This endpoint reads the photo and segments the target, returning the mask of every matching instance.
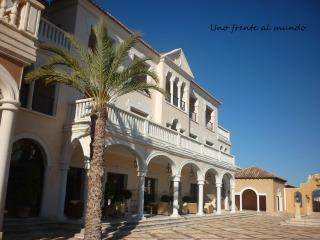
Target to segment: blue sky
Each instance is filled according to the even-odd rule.
[[[219,123],[232,132],[232,152],[236,157],[236,163],[242,167],[256,165],[288,180],[290,184],[296,185],[305,181],[308,175],[320,171],[320,78],[320,0],[296,0],[280,1],[266,0],[256,1],[252,0],[172,1],[163,0],[159,2],[143,0],[139,1],[99,0],[102,6],[132,30],[142,32],[144,40],[160,52],[166,52],[181,47],[184,51],[197,82],[207,89],[223,102],[219,114]],[[269,27],[301,24],[308,28],[302,32],[277,32],[273,31],[239,32],[210,32],[210,24],[227,25],[253,25],[261,26],[269,23]]]

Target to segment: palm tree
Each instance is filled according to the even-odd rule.
[[[34,81],[43,80],[47,83],[60,83],[74,88],[84,95],[85,98],[91,98],[92,102],[91,121],[90,125],[91,129],[91,148],[90,167],[88,175],[88,196],[85,220],[85,239],[101,239],[102,235],[101,230],[101,220],[102,214],[101,207],[102,199],[104,168],[105,135],[107,119],[107,105],[118,97],[134,91],[146,91],[149,95],[149,90],[155,90],[163,93],[163,90],[157,86],[158,78],[156,73],[145,66],[148,59],[135,59],[129,64],[124,64],[130,49],[136,44],[140,37],[139,33],[133,33],[126,39],[117,46],[112,46],[112,39],[109,37],[105,21],[101,19],[98,25],[93,28],[93,38],[95,43],[93,47],[85,48],[71,35],[67,35],[76,55],[73,55],[63,49],[50,45],[42,44],[40,48],[51,53],[48,63],[41,67],[34,70],[26,75],[26,81]],[[140,77],[145,75],[149,76],[153,79],[155,83],[149,83],[142,81]]]

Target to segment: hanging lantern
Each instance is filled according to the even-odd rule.
[[[134,159],[134,167],[136,170],[137,166],[137,161],[138,160]]]
[[[167,173],[171,173],[172,171],[171,166],[168,162],[167,167]]]

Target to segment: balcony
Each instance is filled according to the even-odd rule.
[[[112,133],[122,134],[151,145],[155,145],[158,147],[172,150],[189,156],[193,156],[197,159],[201,159],[208,162],[221,162],[221,164],[229,164],[234,165],[234,156],[221,152],[216,149],[175,131],[160,125],[154,122],[134,114],[112,106],[108,106],[108,116],[107,129]],[[90,99],[85,99],[83,100],[78,100],[74,103],[73,103],[69,109],[68,118],[69,125],[72,130],[72,125],[88,123],[90,120],[91,103]]]
[[[38,32],[39,23],[41,12],[44,8],[42,4],[35,0],[14,1],[12,0],[0,0],[0,52],[1,52],[26,64],[32,64],[36,59],[36,49],[35,42],[37,38]]]
[[[43,42],[53,44],[66,49],[70,51],[70,43],[66,37],[66,32],[52,23],[47,20],[41,17],[39,29],[39,33],[38,37],[41,42]]]
[[[228,144],[230,141],[230,132],[227,130],[220,126],[218,126],[218,135],[219,139],[220,139],[227,142]]]

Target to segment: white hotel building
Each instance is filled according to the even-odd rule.
[[[160,86],[167,91],[169,98],[157,92],[151,92],[151,97],[139,91],[121,97],[109,106],[106,139],[105,164],[105,192],[111,191],[114,198],[126,189],[132,191],[132,197],[127,206],[130,212],[141,217],[148,212],[161,213],[159,206],[165,195],[170,196],[171,202],[168,214],[174,216],[184,213],[204,214],[204,206],[212,203],[215,213],[219,214],[223,210],[235,212],[234,174],[236,170],[235,160],[231,152],[230,133],[218,124],[220,102],[196,82],[182,49],[176,49],[166,53],[159,53],[145,42],[141,40],[130,52],[128,59],[149,57],[148,65],[158,73]],[[1,63],[0,94],[0,123],[1,201],[3,218],[16,217],[22,215],[47,217],[61,219],[68,217],[81,218],[84,212],[86,188],[86,172],[89,167],[90,149],[89,121],[90,99],[82,99],[81,95],[73,89],[62,85],[45,86],[41,81],[27,84],[21,81],[23,73],[14,78],[14,72]],[[64,33],[72,33],[84,45],[88,46],[91,29],[102,16],[106,20],[110,34],[116,44],[126,38],[132,32],[118,20],[92,1],[88,0],[56,0],[42,12],[40,17],[41,5],[30,11],[29,24],[32,19],[35,23],[32,41],[48,42],[72,51]],[[41,50],[27,61],[22,61],[24,52],[13,57],[12,51],[3,52],[6,33],[2,27],[9,18],[0,17],[1,31],[0,29],[1,58],[10,59],[14,62],[20,58],[24,73],[33,67],[41,66],[49,56]],[[18,8],[17,26],[9,28],[24,36],[26,29],[19,29],[25,16],[21,9],[38,2],[34,0],[27,0],[20,3],[22,7]],[[181,210],[184,196],[189,196],[196,209],[191,206],[188,212]],[[2,0],[0,10],[9,11],[10,0]],[[20,44],[12,44],[10,48],[18,48],[23,41],[17,34]],[[29,210],[21,209],[29,206]]]

